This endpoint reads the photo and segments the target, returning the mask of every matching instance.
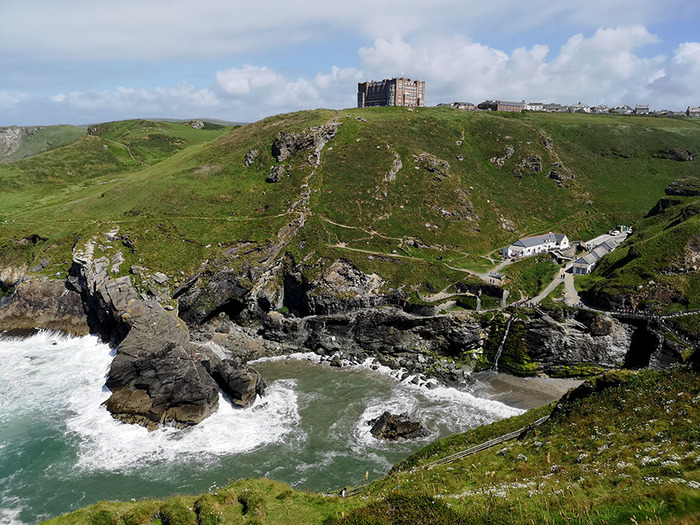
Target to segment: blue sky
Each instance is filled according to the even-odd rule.
[[[244,3],[234,0],[123,0],[115,3],[90,0],[1,0],[0,17],[0,125],[81,124],[138,117],[211,118],[249,122],[276,113],[321,107],[341,108],[355,105],[357,81],[405,75],[427,81],[427,104],[459,100],[478,103],[486,98],[584,104],[649,103],[653,109],[683,110],[689,105],[700,106],[700,3],[696,0],[518,0],[353,1],[307,0],[303,3],[265,0]]]

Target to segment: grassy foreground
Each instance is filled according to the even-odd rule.
[[[293,490],[284,484],[266,479],[233,481],[227,487],[199,496],[174,496],[164,501],[103,502],[46,522],[53,524],[184,524],[251,523],[416,524],[475,523],[507,524],[530,523],[591,524],[640,523],[697,523],[700,518],[700,382],[696,373],[682,367],[665,371],[613,372],[595,379],[564,397],[559,403],[435,442],[396,465],[387,476],[361,489],[357,495],[348,498]],[[542,426],[525,432],[519,438],[446,465],[429,467],[435,460],[525,426],[550,412],[552,417]]]

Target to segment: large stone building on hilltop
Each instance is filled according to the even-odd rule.
[[[380,81],[362,82],[358,84],[358,107],[387,106],[425,107],[425,82],[417,80],[413,81],[406,78],[393,78]]]

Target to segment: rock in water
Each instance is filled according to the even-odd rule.
[[[249,407],[255,400],[257,395],[264,396],[266,385],[259,373],[255,370],[241,365],[240,359],[235,358],[230,358],[221,361],[214,369],[211,375],[220,387],[223,392],[229,396],[234,404],[243,408]]]
[[[422,435],[424,429],[421,423],[410,420],[406,414],[402,414],[398,415],[385,411],[379,418],[369,421],[368,424],[373,426],[370,431],[375,438],[394,441],[402,439],[410,439]]]

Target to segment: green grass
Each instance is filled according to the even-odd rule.
[[[278,230],[298,216],[291,208],[306,189],[302,187],[312,170],[303,151],[286,161],[289,176],[275,185],[264,182],[269,169],[276,164],[269,147],[279,131],[299,131],[337,119],[342,125],[323,151],[320,165],[308,182],[311,200],[305,225],[282,251],[308,263],[300,270],[311,279],[337,258],[347,259],[363,271],[379,273],[392,290],[402,286],[408,297],[415,288],[427,293],[468,278],[465,268],[488,271],[492,265],[482,257],[522,236],[560,230],[573,239],[585,239],[618,224],[641,220],[672,180],[696,174],[695,162],[676,162],[654,156],[661,148],[676,147],[700,151],[700,127],[685,120],[584,116],[522,115],[517,117],[478,112],[459,112],[441,108],[365,108],[340,111],[319,110],[280,115],[237,128],[195,130],[185,123],[129,121],[99,125],[80,141],[24,160],[0,165],[0,181],[5,189],[0,197],[0,265],[50,260],[46,274],[66,273],[72,247],[116,226],[132,240],[136,253],[126,253],[127,265],[139,262],[167,274],[194,272],[204,260],[223,261],[225,251],[243,241],[260,249],[249,257],[250,263],[276,239]],[[533,295],[555,270],[554,265],[526,263],[508,270],[514,287]],[[514,174],[523,157],[539,155],[544,171],[520,178]],[[577,176],[561,188],[546,175],[556,162],[562,162]],[[440,178],[413,157],[425,154],[449,163],[449,170]],[[503,155],[507,144],[516,150],[500,168],[488,160]],[[20,240],[36,233],[47,241],[26,247]],[[386,177],[397,155],[403,166],[392,181]],[[253,148],[260,153],[251,167],[244,168],[243,158]],[[695,290],[693,283],[681,288],[686,295]],[[240,257],[234,264],[242,268],[247,262]],[[505,230],[502,224],[513,224],[515,231]]]
[[[692,523],[700,514],[700,382],[696,373],[680,367],[664,371],[614,372],[592,379],[586,386],[567,395],[558,403],[531,410],[522,415],[436,441],[400,462],[384,477],[363,488],[358,495],[346,499],[292,490],[284,484],[265,479],[238,481],[208,494],[197,496],[176,496],[164,501],[103,502],[47,522],[57,524],[111,523],[116,524],[146,523],[172,515],[180,523],[320,523],[353,524],[444,523],[562,524],[569,523]],[[448,464],[425,468],[438,459],[524,427],[548,413],[552,418],[542,426],[527,431],[518,438]]]
[[[512,295],[511,300],[519,300],[518,290],[522,290],[527,296],[533,297],[538,295],[554,278],[559,270],[559,266],[552,260],[550,254],[543,254],[533,257],[527,258],[505,267],[503,273],[507,276],[508,280],[507,288],[511,289]]]

